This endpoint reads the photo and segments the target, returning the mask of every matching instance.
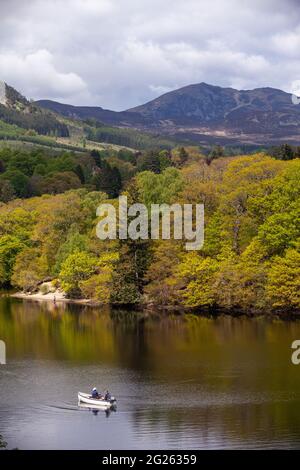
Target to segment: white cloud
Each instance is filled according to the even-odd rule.
[[[295,29],[297,30],[291,31],[286,31],[275,34],[272,39],[272,43],[275,51],[285,56],[299,58],[300,42],[300,28]]]
[[[300,41],[300,7],[296,0],[281,1],[275,0],[226,0],[210,0],[98,0],[29,0],[25,2],[14,0],[1,0],[0,57],[0,77],[16,86],[26,95],[36,98],[49,98],[77,104],[99,105],[114,109],[123,109],[143,103],[162,93],[180,86],[203,81],[218,85],[251,88],[259,86],[272,86],[290,91],[292,82],[300,78],[300,64],[298,60]]]
[[[46,50],[42,49],[24,56],[19,56],[15,54],[4,53],[0,53],[0,68],[3,80],[22,90],[25,87],[29,96],[39,97],[43,97],[46,89],[50,98],[59,96],[68,97],[81,93],[86,89],[86,85],[82,79],[75,73],[61,73],[55,68],[52,55]]]

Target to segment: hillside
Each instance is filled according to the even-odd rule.
[[[106,124],[112,124],[124,127],[133,127],[144,131],[157,132],[161,134],[192,141],[199,144],[215,143],[226,144],[246,143],[253,144],[273,144],[284,141],[288,141],[295,144],[300,143],[300,106],[292,104],[291,94],[272,88],[260,88],[252,90],[238,90],[231,88],[224,88],[201,83],[184,87],[165,94],[143,105],[121,112],[115,112],[92,107],[80,107],[65,105],[50,101],[40,101],[36,103],[41,107],[80,119],[94,118]]]
[[[292,138],[299,133],[300,119],[300,108],[292,103],[291,95],[280,90],[269,88],[239,91],[231,88],[222,88],[202,83],[198,85],[191,85],[166,94],[144,105],[128,110],[131,112],[140,114],[147,119],[160,124],[165,123],[168,127],[177,126],[196,126],[205,131],[206,129],[212,132],[223,132],[229,135],[242,134],[256,136],[263,135],[269,138],[279,139],[283,137]]]
[[[59,121],[52,113],[37,106],[31,103],[15,89],[3,82],[0,82],[0,120],[11,125],[15,125],[23,129],[36,131],[38,134],[47,135],[52,135],[64,137],[67,137],[69,134],[67,126]]]
[[[48,100],[40,100],[35,103],[42,108],[50,110],[56,113],[71,119],[81,119],[79,120],[93,119],[111,125],[121,125],[127,127],[138,125],[147,125],[147,120],[139,113],[135,113],[130,110],[130,112],[125,111],[123,112],[119,112],[107,110],[100,107],[86,106],[75,106],[54,101]]]
[[[143,133],[130,127],[130,122],[138,119],[134,113],[123,113],[122,129],[113,126],[119,119],[119,113],[104,110],[100,108],[79,108],[78,113],[76,107],[46,101],[51,109],[47,109],[31,102],[12,87],[0,80],[0,146],[2,141],[18,146],[21,143],[31,144],[61,149],[61,148],[78,151],[113,148],[118,149],[126,147],[138,150],[154,148],[158,149],[171,148],[176,144],[168,139],[161,139],[159,135]],[[108,126],[101,123],[102,116],[108,122]],[[140,116],[140,124],[145,120]]]
[[[241,91],[230,88],[223,88],[202,83],[185,87],[165,94],[143,105],[121,112],[106,110],[100,107],[76,106],[45,100],[39,101],[33,104],[18,92],[3,82],[0,82],[0,121],[6,126],[10,126],[8,135],[9,139],[14,133],[23,140],[23,135],[27,135],[25,140],[36,139],[35,134],[49,138],[55,143],[59,139],[59,144],[80,148],[97,146],[101,144],[107,144],[133,148],[138,150],[154,148],[158,149],[171,148],[178,144],[193,144],[209,147],[218,144],[230,147],[242,146],[266,147],[285,142],[296,145],[300,144],[300,106],[292,103],[291,95],[280,90],[268,88]],[[0,138],[6,135],[2,130]]]

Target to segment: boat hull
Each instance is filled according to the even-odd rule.
[[[111,407],[116,401],[113,397],[110,402],[103,399],[98,399],[90,398],[92,397],[88,394],[80,392],[78,392],[78,402],[81,403],[85,403],[90,405],[94,405],[98,407],[107,408]]]

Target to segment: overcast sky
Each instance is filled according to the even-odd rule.
[[[95,105],[117,110],[129,108],[150,100],[167,91],[186,85],[204,81],[211,84],[247,89],[263,86],[271,86],[294,92],[300,89],[300,0],[30,0],[0,0],[0,78],[15,87],[28,97],[36,99],[46,98],[73,104]]]

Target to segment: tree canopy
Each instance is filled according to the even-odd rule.
[[[45,279],[54,279],[70,297],[87,297],[104,303],[131,304],[142,302],[154,305],[179,305],[187,308],[240,310],[253,312],[286,311],[300,312],[299,284],[300,272],[300,159],[276,159],[263,153],[233,157],[218,156],[209,161],[194,150],[179,150],[173,151],[155,151],[143,154],[142,166],[140,156],[125,152],[119,155],[103,154],[96,152],[78,158],[72,154],[60,154],[49,160],[43,153],[36,151],[23,158],[19,154],[7,149],[0,154],[2,203],[0,207],[0,281],[2,285],[11,285],[32,291]],[[142,202],[148,207],[152,204],[174,203],[205,204],[205,240],[203,250],[187,252],[183,240],[119,240],[101,241],[96,236],[96,208],[103,200],[117,204],[116,196],[126,194],[129,203]],[[35,187],[41,188],[35,197],[28,197]],[[149,156],[149,168],[143,166]],[[50,194],[39,194],[47,189]]]

